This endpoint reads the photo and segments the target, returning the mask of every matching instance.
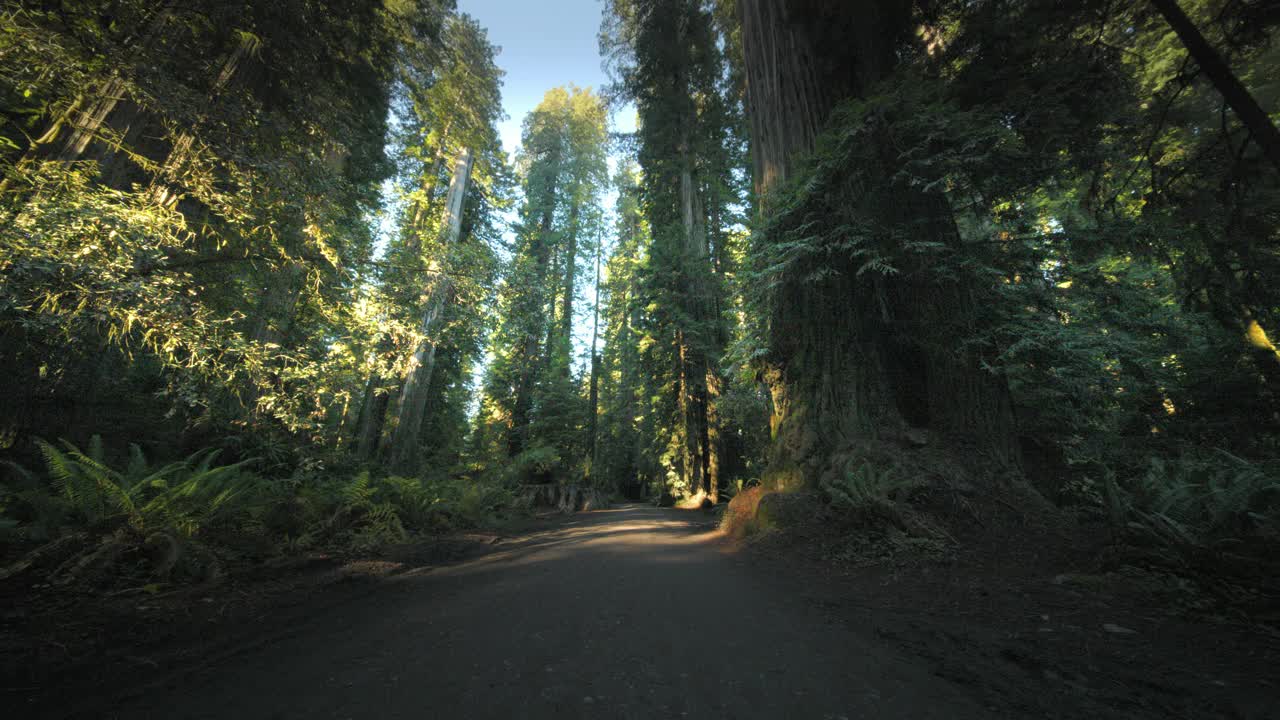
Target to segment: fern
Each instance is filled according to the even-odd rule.
[[[902,495],[919,484],[916,480],[898,477],[892,469],[878,470],[872,463],[864,462],[856,469],[848,471],[834,479],[825,479],[819,484],[833,505],[845,509],[853,509],[876,505],[882,506],[891,504]]]
[[[44,541],[52,539],[67,522],[73,510],[62,494],[50,493],[46,483],[22,466],[10,461],[0,461],[0,466],[8,469],[9,481],[0,485],[0,514],[4,514],[5,528],[2,535],[21,540]]]
[[[1132,491],[1122,495],[1122,516],[1130,518],[1125,526],[1176,550],[1191,551],[1242,543],[1249,537],[1275,535],[1280,528],[1280,473],[1271,465],[1254,463],[1221,450],[1206,454],[1187,454],[1175,461],[1152,457],[1145,473],[1134,481]]]
[[[84,452],[64,439],[61,448],[42,440],[36,440],[44,458],[52,494],[30,481],[31,475],[24,470],[29,486],[17,496],[33,518],[45,518],[45,527],[40,535],[49,536],[61,525],[76,519],[85,526],[107,529],[118,526],[128,527],[143,535],[155,532],[169,532],[185,537],[193,536],[202,526],[225,517],[230,512],[242,512],[245,508],[239,505],[252,484],[251,478],[242,477],[242,469],[250,461],[215,467],[216,451],[201,451],[182,461],[152,469],[139,447],[132,444],[124,471],[115,470],[107,463],[101,439],[95,435]]]
[[[207,545],[211,538],[275,537],[284,549],[295,551],[322,544],[367,551],[408,540],[412,532],[431,532],[463,526],[474,527],[493,522],[515,504],[513,493],[498,485],[449,478],[433,481],[399,477],[378,478],[366,471],[346,478],[313,476],[266,483],[246,470],[251,460],[218,466],[216,450],[201,450],[183,460],[162,465],[151,465],[138,445],[130,445],[125,463],[112,466],[99,439],[92,440],[83,450],[64,440],[57,444],[39,441],[46,469],[44,478],[10,463],[12,482],[5,483],[0,499],[0,535],[35,540],[50,540],[71,528],[161,551],[153,569],[156,576],[167,578],[174,569],[192,575],[218,562]]]
[[[102,456],[101,440],[91,442],[89,454],[84,453],[67,441],[62,442],[65,449],[60,449],[42,440],[36,440],[46,463],[47,470],[53,485],[69,504],[73,511],[81,516],[87,525],[97,525],[107,521],[113,516],[112,508],[118,495],[119,477],[93,455]]]
[[[375,494],[375,490],[372,485],[370,472],[366,470],[361,472],[354,477],[351,482],[342,489],[342,494],[347,505],[353,508],[362,506],[370,502]]]

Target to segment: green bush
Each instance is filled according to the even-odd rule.
[[[1280,462],[1254,463],[1221,450],[1211,452],[1187,453],[1173,460],[1151,457],[1145,473],[1135,479],[1128,488],[1118,488],[1113,480],[1108,480],[1107,494],[1113,520],[1123,523],[1128,530],[1180,552],[1223,550],[1257,541],[1275,541],[1280,533]]]
[[[168,580],[179,567],[188,575],[203,577],[221,565],[218,556],[258,556],[318,547],[367,553],[410,540],[412,536],[497,525],[509,518],[515,507],[514,493],[500,485],[457,477],[432,478],[376,477],[366,470],[347,477],[312,472],[281,480],[267,480],[245,470],[251,460],[216,467],[217,450],[201,451],[182,461],[156,466],[149,464],[140,449],[133,444],[122,470],[109,464],[100,438],[95,436],[85,451],[64,440],[59,446],[39,441],[46,469],[42,476],[8,462],[9,478],[0,488],[0,540],[38,546],[26,559],[0,572],[0,578],[42,568],[72,583],[92,567],[100,580],[125,571],[117,566],[130,556],[144,556],[150,575]]]
[[[288,539],[291,546],[306,546],[323,542],[365,551],[405,541],[414,533],[427,534],[497,525],[508,519],[515,505],[514,493],[498,485],[454,477],[423,479],[394,476],[375,477],[366,470],[348,479],[328,477],[314,478],[297,483],[295,504],[301,515],[301,533]]]
[[[879,469],[869,462],[865,462],[831,478],[824,478],[820,483],[821,488],[833,506],[840,509],[847,510],[866,508],[870,506],[891,506],[894,502],[905,499],[904,495],[920,485],[917,480],[903,476],[893,468]]]
[[[560,454],[555,448],[547,445],[536,445],[525,450],[510,460],[499,474],[501,482],[512,483],[526,483],[539,479],[548,482],[554,481],[557,475],[567,472]]]
[[[150,465],[138,445],[130,445],[129,461],[122,471],[108,466],[100,437],[94,436],[86,452],[64,440],[59,447],[44,441],[37,441],[45,462],[46,478],[42,479],[14,464],[8,464],[15,481],[5,487],[3,512],[19,530],[19,536],[32,540],[49,540],[71,526],[103,533],[125,528],[140,534],[165,533],[180,538],[191,538],[207,527],[248,519],[256,478],[243,470],[248,461],[216,467],[217,450],[201,451],[181,461],[159,466]]]
[[[181,461],[158,466],[150,465],[139,447],[131,444],[127,462],[121,470],[108,464],[101,439],[95,435],[85,451],[64,440],[59,446],[37,440],[46,467],[43,478],[9,462],[11,481],[6,483],[0,500],[8,541],[44,543],[39,549],[2,573],[5,577],[43,563],[53,584],[101,583],[139,568],[153,578],[168,579],[175,575],[208,579],[221,573],[221,563],[211,550],[212,536],[246,538],[257,533],[263,500],[256,477],[243,470],[248,461],[215,467],[217,451],[201,451]]]

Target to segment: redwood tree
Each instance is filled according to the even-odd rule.
[[[879,0],[844,2],[833,0],[740,0],[739,9],[755,178],[761,213],[756,250],[768,288],[761,305],[769,315],[766,361],[762,373],[770,386],[774,404],[771,484],[782,487],[818,482],[863,457],[940,440],[955,448],[974,448],[1006,465],[1017,464],[1011,409],[1003,379],[981,369],[982,358],[963,343],[974,332],[976,309],[989,292],[956,261],[964,252],[950,206],[941,192],[901,182],[891,118],[868,110],[873,92],[914,52],[911,4]],[[852,153],[825,153],[843,139],[854,138]],[[824,131],[836,136],[821,144]]]

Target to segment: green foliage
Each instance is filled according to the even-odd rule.
[[[600,44],[617,93],[635,103],[639,118],[634,165],[620,166],[617,233],[619,240],[610,263],[606,370],[619,376],[605,383],[604,421],[618,447],[601,459],[606,475],[629,495],[715,494],[756,450],[737,442],[736,428],[747,425],[756,438],[760,418],[723,412],[743,406],[720,402],[724,395],[742,390],[737,376],[726,377],[724,355],[741,317],[732,294],[738,260],[732,243],[745,205],[745,156],[741,89],[731,76],[725,52],[731,31],[718,23],[711,3],[682,0],[612,0],[607,3]]]
[[[414,344],[421,274],[443,255],[435,234],[441,212],[420,213],[426,221],[406,228],[418,252],[375,248],[384,181],[393,176],[412,202],[423,209],[441,204],[438,156],[469,146],[475,153],[474,187],[464,210],[468,241],[447,264],[459,276],[444,339],[445,379],[469,375],[488,319],[480,308],[494,286],[497,260],[488,244],[498,235],[491,215],[505,203],[506,166],[495,126],[501,114],[496,53],[477,24],[438,0],[317,3],[312,1],[151,4],[127,0],[102,13],[95,3],[70,3],[56,12],[7,4],[0,48],[0,257],[0,334],[4,339],[0,387],[13,402],[0,415],[4,433],[69,436],[83,442],[93,429],[52,408],[94,403],[119,440],[142,435],[169,447],[218,441],[243,449],[270,437],[272,454],[248,448],[273,473],[334,462],[334,452],[349,439],[369,375],[396,376]],[[456,401],[426,424],[458,424]],[[397,119],[388,145],[388,118]]]
[[[43,482],[30,473],[10,464],[15,483],[6,487],[9,494],[4,506],[4,514],[18,523],[23,535],[30,540],[49,540],[71,527],[86,527],[103,534],[123,527],[143,537],[159,532],[180,539],[190,539],[206,528],[245,521],[253,503],[254,477],[243,470],[248,461],[215,467],[217,450],[201,451],[182,461],[156,466],[149,465],[138,445],[131,445],[128,464],[122,469],[114,469],[107,462],[101,437],[94,436],[86,452],[64,440],[60,447],[38,440],[45,463],[47,479]]]
[[[787,186],[771,189],[766,216],[753,233],[748,300],[747,334],[733,356],[781,374],[786,404],[803,412],[810,437],[830,433],[834,446],[902,422],[893,416],[860,428],[849,417],[877,405],[863,397],[825,416],[814,411],[833,402],[830,384],[890,388],[899,411],[917,393],[927,394],[927,407],[904,419],[954,441],[965,429],[943,425],[939,413],[967,382],[912,382],[905,393],[893,386],[898,375],[958,358],[1009,388],[1028,478],[1052,499],[1104,512],[1169,545],[1205,549],[1222,540],[1248,547],[1272,538],[1270,470],[1280,443],[1275,387],[1280,368],[1270,330],[1280,321],[1280,296],[1267,281],[1280,257],[1276,199],[1280,178],[1160,15],[1146,5],[942,2],[915,18],[929,31],[894,48],[898,66],[876,84],[856,89],[831,112],[810,154],[792,158]],[[1276,107],[1275,71],[1279,65],[1272,18],[1261,24],[1244,4],[1182,3],[1265,108]],[[843,479],[823,484],[839,504],[866,499]],[[923,313],[948,286],[967,290]],[[847,357],[870,357],[887,366],[883,372]]]
[[[504,477],[512,481],[527,483],[531,482],[538,483],[556,482],[567,478],[556,475],[564,470],[564,460],[559,452],[554,446],[539,444],[524,450],[504,464],[501,472]]]
[[[1236,551],[1251,543],[1280,541],[1280,465],[1274,462],[1254,463],[1221,450],[1210,453],[1189,453],[1172,460],[1152,456],[1146,472],[1137,479],[1129,490],[1117,489],[1123,519],[1128,521],[1126,527],[1147,538],[1181,553],[1205,551]]]
[[[761,198],[750,197],[745,134],[744,43],[730,1],[609,0],[600,40],[616,85],[605,92],[555,87],[523,122],[522,147],[512,168],[499,142],[501,72],[484,29],[445,0],[120,3],[5,4],[0,10],[0,343],[0,438],[39,475],[6,460],[0,537],[28,544],[87,534],[104,541],[97,564],[128,542],[148,547],[163,575],[175,568],[170,545],[204,557],[248,539],[265,547],[377,549],[425,534],[501,522],[522,482],[587,482],[636,497],[702,493],[713,466],[722,488],[777,473],[819,484],[831,507],[907,525],[914,480],[891,463],[836,467],[861,440],[928,446],[1019,462],[1046,496],[1110,515],[1116,527],[1183,553],[1219,552],[1276,540],[1276,456],[1280,446],[1280,285],[1280,176],[1160,15],[1145,3],[946,1],[900,5],[882,37],[837,37],[858,12],[836,2],[818,29],[804,71],[826,73],[824,90],[763,115]],[[1181,2],[1265,110],[1280,102],[1276,16],[1249,3]],[[428,344],[435,352],[422,431],[407,439],[424,477],[383,476],[378,464],[388,405]],[[589,259],[606,257],[597,298],[604,349],[588,374],[575,354]],[[236,463],[217,467],[213,450],[154,467],[137,448],[115,463],[92,431],[144,438],[160,457],[215,443]],[[456,243],[442,233],[452,161],[465,148],[476,158]],[[638,132],[610,146],[608,106],[619,98],[636,104]],[[612,148],[620,150],[612,226],[603,207]],[[802,479],[792,448],[836,470]],[[423,299],[445,286],[449,301],[427,322]],[[881,49],[884,68],[857,55]]]
[[[59,446],[40,442],[46,466],[42,477],[10,462],[0,496],[0,540],[35,549],[26,560],[4,570],[5,575],[24,571],[52,548],[62,548],[69,539],[73,553],[55,568],[43,568],[56,583],[128,581],[136,569],[120,566],[125,557],[142,555],[149,576],[164,580],[209,578],[227,560],[248,560],[314,548],[360,553],[377,552],[421,535],[498,526],[516,516],[515,495],[504,486],[454,477],[431,479],[376,477],[366,470],[345,478],[332,474],[306,474],[284,480],[268,480],[246,471],[249,461],[216,466],[217,450],[201,451],[184,460],[162,465],[149,464],[138,446],[131,445],[127,461],[112,463],[107,457],[103,443],[96,436],[85,451],[64,440]]]
[[[347,479],[326,477],[297,482],[294,488],[294,527],[301,531],[286,540],[286,546],[295,549],[323,545],[368,552],[407,541],[415,534],[436,533],[496,526],[513,516],[514,496],[502,486],[456,478],[427,480],[394,476],[374,477],[366,470]]]
[[[922,485],[918,479],[903,477],[901,472],[892,467],[880,469],[868,461],[839,475],[822,479],[820,487],[833,506],[844,511],[864,509],[870,506],[887,506],[907,499],[906,495]]]

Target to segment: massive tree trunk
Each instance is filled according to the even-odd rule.
[[[711,292],[706,301],[706,305],[711,323],[711,352],[706,375],[707,401],[707,413],[708,497],[713,503],[718,502],[723,468],[727,462],[719,412],[719,404],[725,383],[717,364],[729,342],[728,329],[723,318],[724,287],[723,282],[728,263],[723,240],[722,214],[724,210],[723,202],[712,202],[708,213],[707,252],[710,263],[710,276],[708,280]]]
[[[681,143],[680,208],[684,234],[683,263],[688,285],[685,293],[686,317],[692,326],[678,331],[680,392],[679,405],[683,422],[684,466],[690,494],[704,497],[709,491],[708,475],[711,464],[708,419],[708,400],[707,379],[711,364],[706,340],[709,334],[706,304],[710,294],[707,281],[710,271],[709,259],[706,252],[705,216],[696,178],[689,134],[693,122],[687,122]]]
[[[710,426],[714,415],[709,388],[713,381],[719,352],[716,346],[712,260],[708,251],[707,203],[702,173],[711,161],[699,157],[700,149],[713,145],[718,117],[695,100],[699,95],[716,93],[711,80],[719,66],[707,56],[716,52],[708,43],[708,18],[697,3],[674,0],[654,9],[641,43],[655,43],[662,48],[649,56],[650,72],[662,82],[656,95],[641,102],[642,124],[649,127],[645,139],[650,153],[670,158],[667,162],[648,162],[646,183],[652,195],[649,201],[650,221],[661,244],[669,278],[666,288],[674,306],[670,318],[674,352],[672,370],[676,420],[671,435],[678,451],[673,459],[683,492],[693,500],[716,495],[718,461],[712,458],[718,433]]]
[[[447,158],[447,146],[449,134],[452,127],[452,119],[450,119],[441,131],[439,141],[430,170],[422,176],[418,190],[412,202],[412,217],[409,225],[416,230],[408,234],[405,248],[407,256],[416,260],[420,255],[422,238],[418,230],[425,226],[426,217],[432,207],[435,188]]]
[[[943,196],[893,183],[897,158],[881,126],[870,167],[850,167],[832,191],[843,195],[829,204],[832,224],[840,222],[839,212],[859,213],[879,227],[873,240],[893,255],[899,274],[859,273],[861,261],[837,252],[824,257],[823,264],[789,268],[778,280],[770,317],[768,366],[763,374],[774,398],[770,484],[784,487],[817,482],[825,472],[842,472],[838,458],[865,452],[872,443],[915,444],[935,433],[962,447],[975,448],[1003,463],[1017,464],[1011,412],[1004,380],[981,370],[978,357],[963,348],[984,291],[970,280],[932,271],[939,256],[899,253],[904,240],[933,242],[952,251],[961,249],[950,208]],[[898,51],[911,28],[910,4],[883,0],[744,0],[740,2],[748,107],[757,194],[763,214],[770,215],[772,194],[794,175],[800,161],[812,151],[835,106],[844,99],[862,96],[893,71]]]
[[[562,277],[559,254],[554,254],[549,260],[549,269],[546,277],[550,278],[547,282],[551,287],[543,309],[546,317],[541,340],[542,352],[535,365],[535,379],[539,373],[547,373],[553,366],[554,360],[557,356],[557,339],[560,335],[561,324],[557,315],[560,302],[560,292],[563,288],[563,283],[558,280]]]
[[[97,82],[95,87],[80,94],[64,111],[54,118],[47,130],[32,141],[22,156],[14,165],[20,173],[36,161],[52,159],[63,163],[80,160],[121,103],[130,106],[128,112],[119,114],[131,116],[129,122],[137,115],[137,106],[126,98],[128,88],[119,66],[111,74]],[[127,67],[158,43],[166,25],[171,18],[175,2],[169,1],[158,5],[150,19],[139,34],[123,41],[124,56],[122,66]],[[11,191],[14,177],[0,178],[0,196]]]
[[[81,98],[70,115],[70,121],[64,125],[70,129],[53,158],[63,162],[70,162],[79,159],[86,151],[114,111],[126,98],[126,83],[119,73],[114,73],[92,92]],[[167,2],[160,5],[143,33],[132,42],[126,57],[137,59],[159,42],[165,24],[170,20],[174,2]],[[62,126],[63,122],[56,122],[55,128]]]
[[[747,106],[756,193],[762,208],[767,208],[768,193],[784,184],[801,157],[813,149],[814,142],[834,105],[852,92],[852,56],[847,49],[842,53],[831,47],[814,47],[826,31],[822,27],[824,14],[852,15],[855,7],[844,9],[844,3],[794,0],[739,0]],[[839,26],[849,27],[851,18],[843,17]],[[832,65],[841,66],[838,72],[828,72]]]
[[[114,75],[103,82],[102,86],[79,104],[80,108],[70,125],[70,131],[55,156],[56,161],[71,162],[81,157],[118,104],[125,99],[125,83],[118,75]]]
[[[433,370],[438,341],[437,334],[451,288],[442,258],[433,263],[423,302],[423,313],[420,328],[423,337],[419,342],[410,361],[397,410],[397,423],[392,436],[390,451],[390,464],[397,472],[416,473],[420,446],[420,433],[428,402],[427,392]],[[458,242],[461,232],[463,202],[469,181],[472,162],[471,150],[464,148],[458,155],[445,204],[444,251]]]

